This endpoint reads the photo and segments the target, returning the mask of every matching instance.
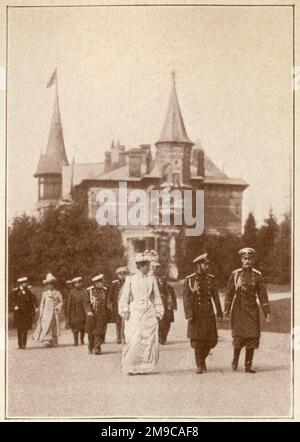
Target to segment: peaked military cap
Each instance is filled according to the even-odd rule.
[[[103,274],[97,274],[99,275],[95,275],[92,279],[92,282],[97,282],[102,280],[104,276]]]
[[[28,282],[28,277],[20,277],[22,278],[18,278],[17,282],[20,283],[24,282]]]
[[[200,255],[193,260],[193,263],[200,263],[209,262],[208,255],[207,253],[204,253]]]
[[[245,247],[245,248],[240,249],[239,254],[241,256],[247,255],[252,256],[255,254],[255,250],[254,249],[249,247]]]
[[[73,278],[71,282],[73,283],[80,282],[81,282],[83,278],[80,276],[76,276],[78,277]]]

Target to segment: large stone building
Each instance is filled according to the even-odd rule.
[[[69,164],[65,150],[57,89],[52,120],[47,149],[45,154],[41,154],[35,176],[38,180],[38,210],[44,210],[51,205],[56,205],[59,201],[80,195],[84,197],[89,216],[95,218],[98,207],[96,195],[102,189],[113,189],[118,197],[118,187],[120,182],[126,182],[129,192],[136,189],[160,189],[164,182],[182,189],[186,188],[204,190],[204,225],[206,233],[220,234],[228,232],[241,233],[242,211],[242,195],[248,185],[243,180],[230,178],[214,164],[206,154],[199,143],[194,144],[187,134],[177,96],[175,80],[173,75],[169,104],[165,121],[160,135],[154,146],[145,144],[129,149],[117,142],[112,144],[110,150],[105,152],[105,159],[103,163]],[[180,228],[176,226],[146,225],[148,226],[126,226],[120,227],[127,252],[129,267],[133,266],[134,253],[145,248],[155,248],[161,256],[167,256],[170,263],[169,272],[176,277],[176,255],[184,237]]]

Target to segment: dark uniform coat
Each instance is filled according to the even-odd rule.
[[[232,272],[227,287],[225,302],[225,313],[229,314],[231,310],[231,319],[232,337],[239,337],[244,339],[249,338],[259,338],[260,334],[259,311],[257,303],[257,297],[258,297],[265,316],[270,313],[269,301],[266,289],[264,285],[261,272],[253,268],[247,269],[240,268]]]
[[[216,346],[218,339],[215,316],[213,305],[214,302],[217,312],[218,317],[223,318],[222,310],[219,298],[216,280],[214,276],[209,274],[201,274],[195,273],[186,277],[184,285],[183,300],[186,319],[189,319],[187,337],[192,341],[198,341],[199,345],[204,345],[212,348]]]
[[[90,334],[101,335],[105,335],[106,327],[109,320],[109,310],[108,295],[108,291],[107,287],[99,288],[95,287],[86,291],[84,299],[84,307],[86,315],[90,312],[92,312],[94,316],[86,316],[86,333]]]
[[[85,289],[81,288],[74,287],[70,292],[68,296],[67,316],[68,322],[69,327],[74,331],[78,331],[78,332],[83,330],[85,325],[85,311],[84,307]]]
[[[69,295],[72,289],[70,288],[65,288],[62,292],[63,301],[63,305],[64,317],[66,321],[66,324],[68,321],[68,317],[67,319],[68,313],[68,303]]]
[[[162,301],[164,309],[164,314],[161,320],[165,320],[169,322],[174,322],[174,310],[177,310],[177,302],[175,292],[172,286],[167,282],[165,278],[158,277],[157,280],[158,286]]]
[[[120,297],[121,289],[122,288],[125,281],[121,281],[117,279],[113,281],[109,289],[108,298],[108,303],[110,312],[109,323],[115,323],[122,322],[122,319],[118,312],[118,305]]]
[[[20,288],[13,291],[13,298],[12,307],[14,311],[14,322],[17,329],[23,330],[27,330],[31,328],[32,324],[35,314],[35,310],[37,307],[37,301],[35,295],[27,288],[24,289],[24,294]],[[18,310],[15,310],[15,307],[18,307]]]

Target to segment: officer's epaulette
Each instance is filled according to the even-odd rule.
[[[209,274],[207,275],[213,278],[215,278],[215,275],[211,274]]]
[[[14,292],[18,290],[17,286],[16,288],[14,288],[13,287],[12,292]]]
[[[252,268],[253,272],[254,272],[260,275],[261,277],[262,273],[260,271],[254,268]]]
[[[242,271],[242,268],[239,268],[235,270],[232,272],[235,273]]]
[[[195,274],[196,276],[196,273],[192,273],[192,274],[186,276],[186,279],[193,277]]]
[[[104,286],[103,288],[104,290],[108,290],[108,287]]]
[[[115,280],[113,280],[112,283],[113,284],[118,282],[120,280],[117,279]]]
[[[94,286],[90,286],[85,289],[89,291],[91,290],[95,287]]]

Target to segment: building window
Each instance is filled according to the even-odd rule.
[[[142,238],[134,238],[132,241],[133,246],[134,248],[134,252],[137,253],[142,253],[147,249],[155,249],[155,238],[153,237],[146,237]]]
[[[42,177],[44,178],[40,178],[39,187],[39,199],[59,199],[61,196],[61,188],[62,186],[60,177]]]
[[[40,178],[39,183],[39,199],[43,199],[44,197],[45,190],[44,183],[44,178]]]

